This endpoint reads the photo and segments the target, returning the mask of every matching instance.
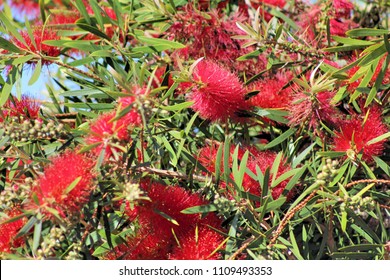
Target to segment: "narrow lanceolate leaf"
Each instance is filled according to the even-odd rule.
[[[42,60],[39,60],[36,65],[33,73],[28,83],[29,86],[35,84],[33,83],[37,82],[41,74],[42,64]]]
[[[18,238],[28,233],[32,228],[38,221],[38,219],[34,216],[32,216],[28,221],[20,230],[17,234],[15,238]]]
[[[164,45],[170,48],[171,49],[178,49],[183,48],[186,46],[180,43],[164,39],[158,38],[152,38],[144,36],[140,36],[139,35],[138,40],[152,46]]]
[[[177,104],[169,106],[162,106],[160,107],[164,110],[171,111],[180,111],[187,108],[191,107],[193,105],[193,101],[187,101],[189,102],[184,102]]]
[[[2,48],[12,53],[19,53],[22,51],[12,43],[9,41],[1,37],[0,38],[0,48]]]
[[[346,35],[350,37],[357,37],[374,36],[381,36],[390,33],[390,31],[385,29],[381,29],[363,28],[360,28],[356,29],[350,30],[346,32]]]
[[[181,213],[186,214],[191,214],[206,213],[213,212],[217,210],[217,207],[213,204],[209,204],[207,205],[202,205],[190,207],[185,209],[181,211]]]
[[[33,245],[32,249],[35,253],[39,246],[41,238],[42,226],[42,221],[40,218],[35,225],[34,230],[33,241]]]
[[[80,28],[92,33],[97,36],[104,39],[110,40],[110,37],[103,32],[101,31],[97,28],[87,24],[80,22],[76,22],[77,26],[80,27]]]
[[[65,189],[64,194],[68,194],[75,188],[82,178],[80,175],[79,177],[78,177]]]
[[[155,212],[163,217],[175,225],[178,225],[179,227],[179,223],[173,218],[167,214],[163,212],[156,209],[154,209]]]
[[[291,128],[285,132],[275,139],[269,143],[265,146],[265,149],[268,149],[276,146],[282,143],[283,142],[295,133],[296,129]]]
[[[384,134],[377,137],[373,139],[372,139],[365,144],[367,145],[371,145],[377,143],[386,139],[390,137],[390,132],[388,132]]]
[[[373,158],[374,160],[380,168],[384,171],[386,175],[390,176],[390,167],[386,162],[381,159],[382,158],[376,157],[374,156]]]

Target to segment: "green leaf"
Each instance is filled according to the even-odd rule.
[[[380,168],[384,171],[386,175],[390,176],[390,168],[388,164],[387,166],[387,163],[380,158],[375,156],[373,156],[374,161],[375,161]]]
[[[98,94],[102,94],[103,93],[101,90],[97,89],[92,89],[87,88],[83,89],[77,90],[63,92],[58,95],[66,97],[75,96],[86,96]]]
[[[173,224],[179,226],[179,223],[173,218],[167,214],[159,210],[155,209],[154,210],[155,212],[160,215]]]
[[[18,31],[16,27],[15,28],[14,23],[11,23],[11,22],[3,12],[0,12],[0,21],[4,24],[6,28],[10,33],[13,37],[14,37],[25,46],[27,45],[26,42],[23,37]]]
[[[37,56],[31,55],[26,55],[16,58],[12,61],[12,65],[24,64],[26,62],[36,57]]]
[[[94,15],[98,24],[99,24],[100,29],[104,30],[104,21],[102,15],[102,9],[101,9],[96,1],[97,0],[92,0],[88,1],[94,13]]]
[[[93,52],[88,56],[93,57],[112,57],[114,56],[111,50],[98,50]]]
[[[80,12],[82,16],[83,16],[85,20],[88,24],[92,24],[92,22],[87,10],[86,7],[85,3],[81,0],[75,0],[75,4],[77,8]]]
[[[388,132],[386,133],[381,135],[370,140],[366,143],[367,146],[370,145],[380,142],[388,138],[389,136],[390,138],[390,132]]]
[[[32,216],[28,221],[19,231],[15,237],[16,238],[18,238],[27,234],[38,221],[38,219],[34,216]]]
[[[68,194],[75,188],[82,178],[82,176],[80,176],[76,178],[64,191],[65,196],[67,194]]]
[[[281,197],[276,200],[269,202],[260,207],[256,209],[257,212],[262,213],[268,213],[277,209],[281,209],[280,208],[286,201],[286,197]]]
[[[328,151],[324,152],[317,152],[317,155],[321,157],[335,158],[340,157],[345,155],[345,152]]]
[[[379,253],[359,252],[335,252],[330,255],[332,258],[333,259],[341,259],[358,260],[365,260],[365,259],[369,260],[374,258]]]
[[[382,244],[358,244],[356,245],[352,245],[339,248],[338,250],[344,252],[353,252],[364,251],[375,250],[380,248],[384,248]]]
[[[234,252],[234,247],[236,243],[236,240],[235,242],[238,226],[239,216],[240,218],[239,212],[237,212],[234,217],[231,223],[231,225],[229,229],[228,236],[230,237],[226,244],[226,248],[225,249],[226,253],[225,255],[225,259],[228,259],[230,255]]]
[[[349,38],[345,37],[333,36],[332,37],[335,41],[343,44],[348,45],[355,46],[353,45],[360,46],[369,46],[375,44],[375,42],[363,40]]]
[[[0,148],[4,148],[3,147],[7,142],[8,144],[9,138],[10,140],[9,136],[5,136],[1,135],[0,144]]]
[[[108,242],[106,242],[104,243],[98,247],[96,249],[93,253],[92,255],[96,257],[100,256],[105,253],[112,250]],[[110,235],[111,245],[114,247],[124,242],[126,240],[120,235],[116,235],[112,234]]]
[[[206,205],[202,205],[190,207],[185,209],[181,211],[181,213],[186,214],[190,214],[207,213],[217,211],[217,207],[213,204],[208,204]]]
[[[10,95],[10,94],[15,82],[19,79],[19,73],[17,68],[13,66],[10,72],[7,77],[7,79],[1,90],[0,95],[0,107],[2,107],[7,101]]]
[[[299,246],[298,246],[294,233],[293,228],[291,225],[289,228],[289,233],[291,244],[292,244],[292,248],[290,248],[291,251],[298,260],[303,260],[303,258],[299,250]]]
[[[11,42],[7,40],[2,37],[0,37],[0,48],[2,48],[13,53],[21,53],[22,51],[12,43]]]
[[[358,65],[361,66],[370,65],[374,63],[377,59],[379,60],[387,51],[385,46],[382,42],[381,44],[378,44],[378,48],[377,48],[371,52],[361,58],[361,60]]]
[[[293,160],[292,161],[292,167],[294,168],[303,161],[312,150],[316,143],[313,143],[309,146],[297,156],[294,156]]]
[[[349,37],[357,37],[376,36],[381,36],[387,34],[389,34],[390,32],[389,30],[381,29],[363,28],[356,28],[358,29],[353,29],[346,32],[346,35]]]
[[[229,177],[231,173],[230,166],[230,137],[227,137],[225,140],[223,147],[223,178],[225,182],[229,182]]]
[[[65,103],[64,106],[72,108],[88,109],[97,110],[110,110],[115,108],[114,104],[96,103]]]
[[[8,219],[4,220],[0,223],[0,225],[2,225],[14,222],[19,220],[27,216],[28,215],[30,214],[28,213],[24,213],[19,215],[18,215]]]
[[[36,252],[40,244],[42,228],[42,221],[40,218],[35,225],[34,227],[33,244],[32,248],[33,252]]]
[[[148,44],[155,47],[160,45],[163,46],[167,47],[167,49],[180,49],[185,47],[186,46],[182,44],[177,42],[159,38],[152,38],[144,36],[138,36],[137,39],[141,42]]]
[[[34,71],[28,83],[29,86],[33,85],[36,81],[38,81],[39,78],[41,74],[42,64],[42,60],[38,60],[37,65],[36,63]]]
[[[296,129],[292,128],[290,128],[278,137],[270,142],[265,146],[265,149],[268,149],[276,146],[280,144],[286,140],[296,132]]]
[[[165,147],[168,151],[170,155],[171,160],[172,162],[170,163],[174,166],[176,166],[177,162],[177,159],[176,154],[173,149],[171,145],[167,139],[163,136],[161,138]]]
[[[298,30],[298,26],[297,25],[293,20],[288,17],[283,13],[277,9],[276,8],[272,8],[270,14],[276,17],[281,19],[286,23],[291,26],[294,30]]]
[[[161,106],[160,108],[164,110],[171,111],[180,111],[184,109],[186,109],[192,106],[194,102],[192,101],[186,101],[188,102],[184,102],[177,104],[169,106]]]
[[[341,212],[341,228],[343,232],[346,232],[347,222],[347,213],[348,212],[345,211]]]
[[[258,58],[258,57],[262,52],[263,49],[260,49],[256,50],[241,56],[236,59],[238,61],[242,61],[249,60],[254,58]]]
[[[92,26],[84,23],[82,23],[82,20],[78,20],[76,23],[76,25],[82,29],[92,33],[93,34],[101,38],[108,40],[110,40],[110,37],[106,34],[95,27]]]

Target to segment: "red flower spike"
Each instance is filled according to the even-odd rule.
[[[367,142],[388,132],[387,126],[382,122],[380,107],[370,107],[367,118],[365,114],[360,116],[354,115],[353,119],[340,122],[340,131],[336,133],[334,140],[334,146],[333,150],[347,153],[353,160],[357,154],[361,152],[363,153],[362,160],[369,162],[373,160],[372,156],[379,156],[382,154],[386,140],[384,140],[371,144]]]
[[[139,113],[135,107],[129,112],[125,115],[118,119],[114,121],[113,119],[117,116],[117,112],[110,112],[103,114],[99,117],[91,124],[90,129],[90,134],[86,138],[86,142],[88,145],[95,144],[100,144],[92,151],[98,156],[101,152],[104,147],[105,149],[105,153],[106,158],[112,157],[112,153],[111,149],[118,149],[109,145],[110,141],[114,140],[123,141],[130,141],[130,132],[131,128],[139,126],[142,124],[142,119]],[[135,98],[131,96],[120,98],[118,102],[121,111],[134,102]]]
[[[302,92],[296,94],[294,99],[291,103],[289,107],[289,124],[294,126],[298,126],[306,123],[310,129],[317,129],[321,121],[332,125],[336,125],[339,120],[340,113],[334,104],[332,104],[332,99],[336,93],[332,92],[320,92],[314,97],[308,96]]]
[[[353,12],[354,7],[353,3],[352,3],[348,0],[333,0],[333,8],[335,12],[336,17],[339,17],[350,18],[351,14],[352,10]]]
[[[188,99],[194,102],[192,108],[199,113],[202,118],[210,120],[214,122],[219,121],[227,121],[227,120],[235,117],[235,114],[241,110],[246,110],[248,106],[244,98],[245,92],[242,84],[236,75],[230,72],[214,62],[201,60],[196,66],[193,72],[194,87],[190,93]]]
[[[193,229],[187,232],[179,238],[180,246],[175,247],[173,251],[168,258],[171,260],[217,260],[221,259],[221,253],[217,252],[214,253],[214,250],[220,246],[223,242],[224,236],[209,227],[204,225],[200,225],[197,229]],[[197,235],[195,230],[198,230]]]
[[[210,213],[206,217],[202,219],[200,214],[184,214],[180,212],[187,208],[205,204],[205,201],[196,194],[192,194],[182,188],[175,186],[166,186],[158,183],[147,181],[142,181],[141,186],[151,200],[130,209],[127,204],[126,209],[127,215],[133,219],[136,217],[140,227],[135,237],[130,237],[126,243],[119,246],[106,257],[110,259],[117,258],[121,256],[126,259],[168,259],[176,249],[178,247],[177,240],[182,244],[181,238],[185,244],[188,233],[194,233],[196,227],[207,227],[207,225],[218,228],[220,225],[220,221],[214,213]],[[198,236],[202,240],[206,239],[213,234],[201,231]],[[220,242],[217,245],[209,243],[208,256],[216,249]],[[207,248],[199,248],[199,252],[192,252],[201,256]],[[217,238],[215,234],[213,238],[222,242],[223,237]],[[207,235],[203,237],[203,232]]]
[[[259,91],[259,93],[253,97],[248,100],[252,106],[263,108],[278,108],[282,109],[288,107],[290,102],[292,99],[292,88],[290,87],[283,89],[283,88],[292,78],[292,73],[290,72],[282,73],[278,72],[274,77],[265,78],[267,79],[257,81],[251,84],[248,89],[248,92],[255,91]]]
[[[47,45],[43,42],[47,40],[58,40],[61,38],[57,34],[57,32],[53,30],[49,29],[43,29],[43,26],[36,26],[32,31],[32,35],[35,41],[35,45],[32,41],[27,31],[21,31],[20,33],[25,41],[26,45],[22,42],[16,39],[14,41],[15,45],[22,49],[26,49],[32,52],[46,56],[55,57],[60,56],[61,52],[59,47],[51,46]],[[51,62],[50,60],[46,60],[42,59],[43,64],[50,64]]]
[[[28,221],[25,217],[9,223],[2,223],[23,213],[20,210],[14,209],[6,213],[9,218],[2,218],[0,221],[0,252],[12,253],[15,248],[22,246],[24,242],[23,238],[15,238],[15,237],[19,231],[24,225]]]
[[[83,154],[78,154],[73,151],[69,151],[54,158],[49,166],[45,168],[44,173],[38,180],[38,185],[35,191],[41,204],[46,204],[50,207],[56,209],[61,213],[71,212],[74,213],[80,210],[88,200],[91,192],[94,186],[93,180],[94,176],[92,172],[93,162]],[[79,178],[80,178],[77,184],[67,193],[67,188]]]
[[[224,16],[216,10],[201,13],[197,10],[190,3],[183,7],[183,13],[177,13],[175,16],[175,21],[169,30],[169,38],[182,43],[186,45],[186,48],[175,51],[172,55],[177,65],[178,58],[182,60],[197,59],[201,57],[211,60],[215,60],[228,69],[235,72],[241,73],[245,72],[247,77],[252,76],[264,69],[266,65],[266,59],[261,59],[262,55],[255,59],[243,61],[236,61],[237,58],[250,52],[255,50],[253,46],[245,47],[241,46],[247,42],[232,38],[232,36],[246,34],[236,26],[235,22],[249,22],[249,17],[241,13],[234,13],[228,18]]]
[[[7,116],[12,117],[18,117],[22,116],[26,119],[37,119],[39,115],[39,112],[41,104],[38,100],[34,99],[27,95],[22,95],[21,99],[20,100],[14,97],[12,102],[9,98],[6,103],[3,107],[3,115],[7,117]],[[1,117],[0,118],[0,122],[3,121]]]

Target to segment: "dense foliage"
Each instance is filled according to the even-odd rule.
[[[338,259],[390,259],[390,180],[389,151],[390,41],[388,1],[352,2],[348,0],[321,0],[313,3],[300,0],[192,1],[179,0],[63,1],[57,0],[0,2],[0,106],[0,192],[0,249],[2,259]]]

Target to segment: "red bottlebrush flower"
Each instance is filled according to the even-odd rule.
[[[337,18],[333,19],[330,19],[330,34],[336,36],[345,36],[345,33],[350,29],[354,28],[355,24],[350,20],[343,20],[343,21]]]
[[[2,218],[0,221],[0,252],[12,253],[15,248],[22,246],[24,242],[23,238],[16,238],[16,236],[19,231],[24,225],[26,223],[27,219],[24,217],[15,221],[7,223],[3,223],[8,220],[22,214],[21,210],[13,209],[6,213],[8,216],[8,218]]]
[[[183,236],[179,237],[180,246],[175,247],[173,251],[168,258],[171,260],[217,260],[221,259],[221,253],[219,252],[214,253],[214,250],[220,246],[224,240],[224,236],[212,229],[204,225],[200,225],[197,229],[198,231],[196,234],[195,229],[189,231]]]
[[[354,7],[353,3],[352,3],[348,0],[333,0],[333,8],[335,12],[337,18],[343,17],[345,18],[349,18],[351,15],[352,10],[353,12]]]
[[[41,204],[46,204],[50,207],[59,210],[60,214],[68,212],[74,213],[80,210],[88,200],[94,185],[93,180],[94,176],[92,172],[93,162],[83,154],[78,154],[72,151],[67,152],[54,158],[49,166],[45,168],[44,173],[38,180],[38,185],[35,191]],[[66,189],[78,178],[80,178],[77,184],[70,191]]]
[[[335,94],[334,92],[330,92],[326,91],[317,93],[314,97],[307,95],[301,92],[296,94],[296,95],[289,107],[290,116],[288,117],[290,121],[289,124],[293,126],[298,126],[306,123],[308,127],[312,129],[316,129],[321,121],[329,124],[334,125],[338,122],[340,113],[336,107],[331,101]]]
[[[43,26],[37,26],[32,30],[32,34],[34,38],[35,44],[32,41],[27,31],[23,31],[20,33],[24,40],[26,44],[14,38],[15,45],[22,49],[26,49],[32,52],[44,55],[45,56],[56,57],[60,55],[61,51],[59,47],[50,46],[45,44],[44,41],[49,40],[58,40],[61,38],[57,34],[57,32],[53,30],[49,29],[43,29]],[[43,60],[43,64],[49,64],[52,62],[49,60]]]
[[[184,189],[177,186],[167,186],[153,182],[144,182],[140,185],[146,192],[151,201],[137,207],[140,223],[153,223],[158,226],[159,229],[163,231],[166,229],[170,232],[172,227],[177,232],[182,231],[196,224],[200,219],[200,214],[184,214],[180,212],[189,207],[205,204],[206,202],[196,194],[192,194]],[[173,218],[178,223],[178,227],[164,217],[156,212],[161,212]],[[152,219],[148,217],[154,217]]]
[[[352,119],[340,123],[340,131],[336,133],[335,137],[333,142],[334,146],[333,150],[342,152],[346,152],[348,156],[354,159],[358,153],[362,152],[362,160],[369,162],[373,160],[372,156],[380,156],[384,148],[385,140],[370,144],[369,141],[388,132],[388,128],[382,121],[380,108],[376,106],[370,108],[367,114],[364,114],[360,116],[354,115]]]
[[[219,144],[213,143],[210,145],[205,145],[207,146],[201,148],[197,154],[197,159],[201,165],[202,164],[209,172],[213,173],[216,171],[215,166],[215,162],[217,155]],[[223,165],[221,162],[221,172],[223,169]]]
[[[249,92],[254,91],[259,91],[259,93],[253,97],[248,100],[252,106],[263,108],[278,108],[282,109],[288,107],[292,99],[292,88],[290,87],[283,89],[283,88],[292,78],[292,73],[287,72],[285,73],[278,73],[273,77],[265,78],[267,79],[257,81],[251,84],[248,89]]]
[[[175,61],[180,60],[197,59],[204,57],[209,60],[214,60],[234,72],[245,73],[247,77],[251,76],[265,69],[265,62],[261,55],[258,58],[244,61],[237,61],[236,59],[241,56],[255,50],[253,46],[245,47],[241,47],[246,42],[232,38],[232,36],[246,34],[236,26],[235,22],[249,22],[249,18],[241,13],[235,13],[228,18],[224,16],[216,10],[202,13],[195,9],[191,3],[183,7],[183,11],[175,15],[176,20],[168,31],[169,38],[176,40],[186,45],[188,47],[177,51],[172,54]]]
[[[208,61],[200,61],[196,66],[193,72],[193,80],[196,84],[189,96],[189,100],[194,102],[192,108],[199,113],[202,118],[214,121],[226,121],[230,118],[234,118],[236,113],[240,111],[248,108],[247,104],[244,98],[245,92],[242,84],[236,75],[230,72],[214,62]]]
[[[21,99],[20,100],[16,98],[8,99],[6,103],[3,107],[3,114],[6,118],[7,116],[11,117],[23,117],[26,119],[37,119],[39,115],[39,112],[41,104],[38,100],[34,99],[27,95],[22,95]],[[2,121],[2,119],[0,116],[0,121]]]
[[[319,42],[316,42],[316,25],[318,22],[321,15],[321,9],[320,5],[313,4],[309,10],[304,13],[305,14],[300,17],[300,19],[297,23],[300,28],[300,32],[306,39],[308,41],[316,46]]]
[[[58,11],[58,12],[52,14],[50,19],[52,24],[59,25],[74,24],[80,17],[80,13],[75,9],[73,9],[71,10]]]
[[[130,136],[130,129],[138,126],[142,124],[142,119],[139,113],[136,108],[135,108],[120,118],[116,120],[114,120],[117,115],[117,112],[110,112],[103,114],[99,117],[91,124],[90,129],[90,134],[86,138],[86,142],[88,145],[95,144],[99,145],[92,150],[96,155],[100,154],[103,148],[105,149],[105,157],[108,158],[112,156],[112,149],[117,150],[117,148],[110,146],[110,142],[123,141],[129,141],[131,137]],[[121,110],[122,110],[133,103],[135,99],[133,96],[123,97],[118,100],[119,105]]]
[[[204,200],[196,194],[192,194],[182,188],[175,186],[167,186],[157,183],[144,180],[141,184],[141,188],[145,190],[150,200],[142,204],[137,205],[134,209],[127,208],[128,215],[132,218],[136,215],[140,227],[135,236],[128,239],[126,244],[120,245],[111,253],[106,257],[111,259],[120,257],[126,259],[168,259],[176,250],[178,237],[180,244],[185,243],[187,234],[190,232],[194,233],[196,227],[207,227],[207,225],[215,227],[219,227],[220,222],[214,213],[210,213],[203,219],[200,214],[184,214],[180,211],[190,207],[205,204]],[[203,240],[213,234],[203,231],[199,233],[199,240]],[[217,244],[209,244],[208,256],[219,246]],[[207,248],[199,248],[198,255],[202,257]],[[203,233],[207,235],[203,237]],[[183,237],[183,242],[180,241]]]

